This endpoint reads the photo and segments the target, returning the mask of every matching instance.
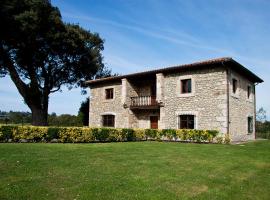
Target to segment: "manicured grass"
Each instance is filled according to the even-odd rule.
[[[160,199],[164,200],[181,199],[240,199],[270,199],[270,141],[259,141],[241,145],[187,144],[179,143],[149,142],[106,143],[96,144],[0,144],[0,199],[101,199],[108,200],[113,199],[118,200],[123,199]]]

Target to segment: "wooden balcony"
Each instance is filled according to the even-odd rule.
[[[159,109],[160,106],[156,100],[156,96],[140,96],[136,97],[131,97],[131,100],[130,109]]]

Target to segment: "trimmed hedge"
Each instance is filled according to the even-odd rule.
[[[0,142],[52,142],[73,143],[105,142],[133,141],[156,140],[178,141],[195,142],[205,142],[212,143],[214,139],[218,135],[218,131],[212,130],[204,130],[182,129],[177,130],[173,129],[165,129],[161,130],[153,129],[149,129],[109,128],[100,128],[78,127],[46,127],[24,126],[0,126]]]

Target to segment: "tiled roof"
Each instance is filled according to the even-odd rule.
[[[196,62],[190,64],[186,64],[168,67],[161,68],[153,70],[146,71],[129,74],[125,75],[109,77],[105,78],[97,79],[84,82],[88,85],[93,85],[97,83],[102,83],[112,81],[120,80],[124,78],[134,78],[147,75],[153,75],[159,73],[171,73],[183,70],[183,71],[197,68],[198,67],[205,67],[210,66],[214,67],[216,66],[223,65],[229,67],[245,76],[249,79],[255,83],[256,82],[260,83],[264,81],[263,80],[239,63],[230,57],[221,57],[223,58],[218,58],[204,61]]]

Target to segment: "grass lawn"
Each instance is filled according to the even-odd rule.
[[[242,145],[217,145],[151,142],[104,143],[98,144],[0,144],[0,199],[86,199],[101,199],[108,200],[113,199],[118,200],[123,199],[159,199],[163,200],[182,199],[215,199],[219,200],[228,199],[270,199],[270,140],[254,142]]]

